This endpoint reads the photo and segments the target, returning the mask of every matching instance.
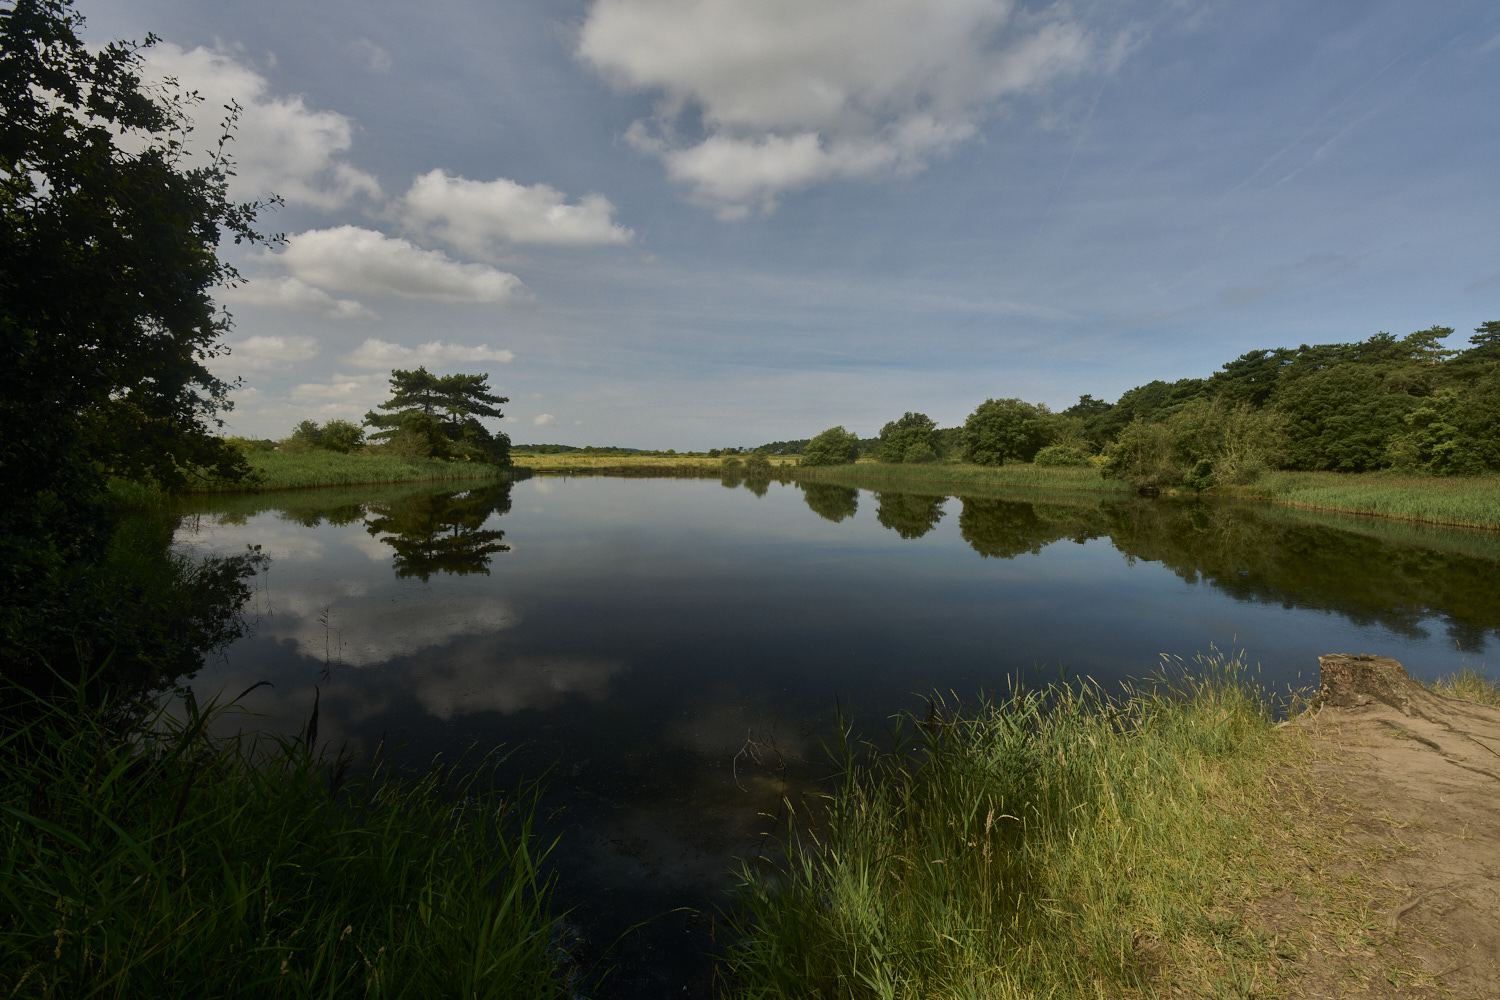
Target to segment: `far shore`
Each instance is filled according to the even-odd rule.
[[[717,477],[755,477],[743,464],[725,464],[724,458],[697,453],[596,454],[512,452],[512,466],[429,459],[405,459],[391,454],[259,451],[249,455],[255,478],[248,482],[209,484],[186,493],[239,493],[428,482],[469,482],[511,475],[581,475]],[[1271,471],[1247,485],[1214,488],[1197,495],[1191,490],[1161,490],[1162,495],[1259,500],[1302,509],[1362,515],[1435,525],[1500,530],[1500,476],[1444,477],[1405,475],[1387,471],[1359,473]],[[797,456],[766,456],[768,478],[823,482],[877,490],[931,487],[994,487],[1118,493],[1134,493],[1128,482],[1106,478],[1093,467],[1045,467],[1021,462],[992,467],[960,463],[893,464],[862,460],[849,465],[802,467]],[[117,481],[113,492],[128,507],[147,504],[159,499],[153,490]]]

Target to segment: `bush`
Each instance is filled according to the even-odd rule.
[[[987,399],[966,419],[963,431],[964,458],[968,461],[978,465],[997,466],[1007,461],[1031,461],[1044,442],[1048,427],[1049,412],[1045,406],[1033,405],[1018,399]]]
[[[887,423],[881,430],[879,436],[879,456],[881,461],[898,464],[903,462],[908,451],[913,445],[924,444],[936,454],[936,423],[927,415],[908,411],[898,420]]]
[[[1088,467],[1093,465],[1092,458],[1077,447],[1066,445],[1053,445],[1042,448],[1038,451],[1034,459],[1034,464],[1046,467]]]
[[[799,460],[800,466],[823,466],[853,464],[858,458],[858,437],[841,426],[837,426],[828,429],[814,437],[804,449]]]

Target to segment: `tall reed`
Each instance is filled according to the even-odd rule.
[[[181,722],[160,711],[133,721],[121,705],[91,710],[81,699],[73,705],[34,701],[0,738],[0,989],[6,996],[44,998],[127,997],[542,997],[566,995],[556,952],[557,920],[548,912],[550,884],[538,871],[547,851],[532,834],[535,791],[501,800],[448,766],[403,779],[382,759],[361,776],[348,776],[348,761],[314,753],[316,714],[304,738],[275,740],[210,737],[210,722],[223,706],[199,707],[189,699]]]
[[[985,701],[961,714],[936,701],[926,720],[909,719],[894,751],[862,756],[847,739],[838,747],[844,775],[821,816],[802,813],[777,861],[742,868],[736,943],[723,956],[734,997],[816,997],[829,1000],[1110,996],[1180,983],[1192,991],[1252,974],[1263,944],[1226,909],[1242,871],[1254,863],[1246,802],[1261,794],[1263,771],[1276,746],[1269,706],[1245,677],[1244,663],[1217,657],[1199,660],[1196,674],[1112,700],[1094,686],[1056,687]]]

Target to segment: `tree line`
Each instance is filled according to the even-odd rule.
[[[883,426],[877,438],[863,440],[840,426],[811,438],[800,450],[802,466],[845,464],[867,454],[889,463],[960,461],[989,466],[1021,461],[1054,466],[1097,466],[1106,474],[1144,488],[1182,486],[1198,489],[1248,483],[1267,468],[1359,472],[1388,469],[1435,475],[1476,475],[1500,469],[1500,320],[1477,326],[1464,350],[1443,346],[1454,329],[1437,325],[1399,338],[1383,331],[1364,341],[1257,350],[1245,353],[1206,378],[1155,381],[1130,389],[1112,403],[1086,395],[1061,412],[1015,398],[987,399],[969,415],[962,427],[940,428],[925,414],[909,412]]]
[[[498,407],[510,400],[490,393],[487,374],[434,375],[421,366],[414,370],[393,369],[390,380],[392,398],[376,407],[385,413],[367,412],[362,425],[336,418],[321,425],[311,420],[300,421],[290,436],[281,442],[230,439],[247,450],[278,448],[289,450],[321,449],[346,454],[375,444],[403,458],[481,461],[501,466],[510,465],[511,443],[507,434],[490,431],[479,419],[483,417],[499,419],[504,415]],[[375,428],[367,436],[365,428]]]

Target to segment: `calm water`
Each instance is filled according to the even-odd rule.
[[[227,724],[296,733],[321,689],[320,734],[363,750],[385,739],[416,763],[475,744],[513,748],[504,770],[509,779],[546,770],[559,846],[560,901],[572,908],[580,960],[617,966],[613,991],[620,996],[707,995],[707,960],[728,867],[757,850],[783,792],[816,783],[830,771],[820,742],[833,729],[836,705],[869,733],[934,690],[966,696],[1017,677],[1066,671],[1110,683],[1151,673],[1168,657],[1242,647],[1272,688],[1315,683],[1318,653],[1376,652],[1396,657],[1418,678],[1484,665],[1500,630],[1500,536],[1302,514],[1266,507],[1040,491],[994,491],[970,497],[876,493],[839,486],[608,478],[537,478],[455,494],[418,486],[231,498],[196,506],[178,529],[183,546],[230,553],[258,543],[273,559],[248,610],[258,625],[194,680],[200,697],[269,680]],[[614,944],[621,930],[650,917],[651,923]]]

